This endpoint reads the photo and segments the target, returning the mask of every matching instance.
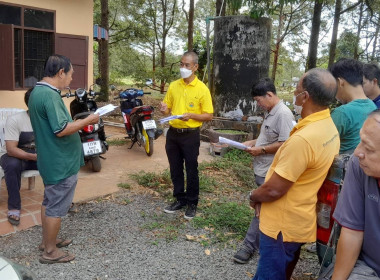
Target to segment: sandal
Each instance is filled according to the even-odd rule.
[[[65,247],[69,246],[72,242],[72,240],[70,239],[59,239],[60,241],[56,243],[56,247],[59,248]],[[40,251],[44,251],[44,247],[40,245],[39,248]]]
[[[68,253],[64,253],[63,255],[54,259],[48,259],[42,256],[39,258],[39,262],[42,264],[50,264],[61,263],[65,263],[73,261],[75,258],[75,256]]]
[[[20,210],[15,209],[13,210],[8,210],[8,215],[7,213],[8,221],[13,225],[18,226],[20,222]]]

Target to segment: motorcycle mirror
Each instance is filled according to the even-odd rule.
[[[146,79],[146,83],[144,83],[148,86],[152,85],[153,83],[152,79]]]
[[[111,92],[112,90],[113,92],[116,88],[116,86],[114,85],[110,85]]]

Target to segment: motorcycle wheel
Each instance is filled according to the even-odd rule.
[[[100,158],[101,157],[97,156],[91,159],[92,169],[95,172],[99,172],[101,169],[101,163]]]
[[[153,137],[149,137],[145,129],[142,129],[142,134],[145,140],[145,144],[144,148],[147,155],[150,156],[153,154],[153,142],[154,138]]]

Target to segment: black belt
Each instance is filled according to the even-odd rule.
[[[195,131],[199,131],[199,127],[193,128],[177,128],[170,126],[170,130],[171,130],[177,133],[186,133]]]

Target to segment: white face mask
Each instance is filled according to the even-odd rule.
[[[293,102],[294,110],[296,114],[301,115],[301,114],[303,107],[304,106],[297,105],[295,104],[296,100],[296,96],[293,96]]]
[[[192,74],[192,70],[190,70],[186,68],[180,68],[180,71],[181,77],[185,79],[186,78],[190,77]]]

